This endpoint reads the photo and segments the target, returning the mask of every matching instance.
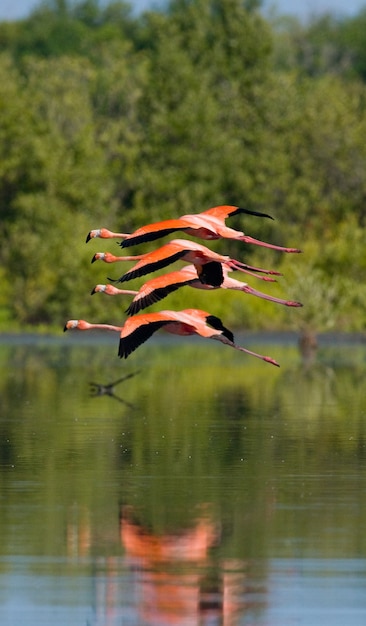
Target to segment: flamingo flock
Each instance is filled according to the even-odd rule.
[[[227,289],[239,291],[289,307],[301,307],[302,303],[271,296],[255,289],[244,282],[231,278],[229,272],[240,271],[265,281],[274,281],[273,276],[281,275],[277,271],[251,266],[225,255],[214,252],[205,246],[186,239],[175,239],[150,252],[133,256],[117,256],[107,252],[100,252],[93,255],[92,262],[116,263],[122,261],[137,261],[133,267],[118,278],[107,278],[112,283],[123,283],[167,267],[177,261],[189,263],[182,268],[147,280],[139,290],[122,289],[112,284],[97,284],[90,294],[103,293],[111,296],[126,295],[134,296],[126,311],[128,316],[123,326],[107,324],[90,323],[84,320],[69,320],[63,329],[91,330],[96,329],[116,332],[120,335],[118,357],[126,358],[160,329],[179,335],[196,335],[215,340],[276,366],[280,366],[273,358],[259,354],[236,344],[232,333],[217,316],[199,309],[185,309],[180,311],[164,310],[153,313],[140,313],[147,307],[163,299],[173,292],[185,286],[206,290]],[[261,241],[226,226],[225,220],[234,215],[243,214],[274,219],[269,215],[235,206],[223,205],[200,213],[154,223],[142,227],[130,234],[113,232],[105,228],[90,230],[85,242],[95,238],[108,239],[123,239],[119,245],[123,248],[156,240],[178,231],[205,240],[228,239],[240,241],[287,253],[300,253],[299,249],[279,246]]]

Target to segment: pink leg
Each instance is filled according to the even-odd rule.
[[[250,355],[260,359],[264,361],[274,365],[278,367],[280,367],[280,365],[272,358],[268,356],[264,356],[244,348],[244,347],[233,344],[233,347],[238,350],[242,351]]]
[[[260,271],[264,273],[272,273],[276,275],[281,275],[280,273],[273,271],[261,270],[253,267],[253,271],[249,271],[249,269],[245,269],[251,267],[245,265],[238,262],[226,262],[226,265],[231,269],[240,271],[249,275],[253,276],[258,279],[269,282],[276,282],[276,279],[272,278],[268,276],[261,276],[255,273],[255,271],[259,272]]]
[[[212,339],[216,339],[240,351],[247,353],[249,355],[253,356],[278,367],[281,367],[274,359],[268,356],[264,356],[260,354],[254,352],[237,345],[229,339],[223,335],[213,336]]]
[[[242,290],[246,293],[277,303],[282,304],[286,306],[293,307],[302,307],[303,305],[299,302],[287,300],[271,296],[262,292],[258,291],[247,285],[245,285]]]
[[[261,241],[256,239],[249,236],[243,235],[240,239],[240,240],[245,242],[246,243],[253,244],[272,249],[289,253],[301,253],[301,250],[300,250],[296,248],[288,248],[275,245],[264,242]]]

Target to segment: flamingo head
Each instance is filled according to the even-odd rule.
[[[67,321],[64,327],[64,332],[68,330],[77,329],[82,330],[86,330],[91,326],[84,320],[74,320],[76,319]]]
[[[91,263],[93,263],[98,260],[104,260],[105,258],[105,254],[107,253],[102,252],[100,253],[95,253],[91,261]]]
[[[79,320],[71,320],[67,321],[64,327],[64,332],[68,330],[77,328],[79,323]]]
[[[101,237],[101,229],[94,229],[96,230],[91,230],[88,234],[86,238],[86,243],[88,243],[91,239]]]
[[[91,295],[93,295],[96,293],[100,292],[102,293],[106,291],[107,287],[107,285],[101,284],[97,284],[93,289],[91,292]]]

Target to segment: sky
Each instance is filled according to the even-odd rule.
[[[306,0],[302,1],[298,0],[265,0],[264,7],[275,6],[278,13],[294,15],[302,19],[310,17],[312,15],[327,12],[329,11],[337,15],[351,16],[359,12],[361,8],[366,7],[366,0]],[[30,11],[40,4],[39,0],[0,0],[0,20],[12,20],[26,17]],[[130,4],[138,10],[142,10],[153,6],[159,4],[159,0],[130,0]]]

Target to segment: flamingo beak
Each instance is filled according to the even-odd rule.
[[[95,254],[92,259],[91,261],[92,265],[97,259],[97,255]]]
[[[94,295],[96,293],[96,289],[95,286],[92,290],[90,295]]]
[[[86,238],[86,243],[87,243],[91,240],[92,236],[91,238],[91,233],[89,232]]]

